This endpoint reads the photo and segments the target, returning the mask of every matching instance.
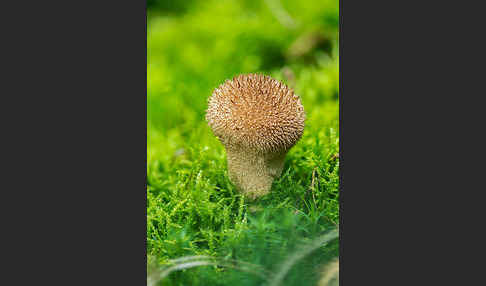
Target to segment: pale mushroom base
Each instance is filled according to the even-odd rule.
[[[227,148],[228,172],[230,180],[237,188],[241,192],[251,199],[254,199],[260,197],[269,193],[274,179],[281,175],[284,165],[284,160],[286,153],[279,153],[261,154],[240,149],[231,148]]]

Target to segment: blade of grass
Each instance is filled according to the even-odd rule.
[[[313,241],[309,244],[303,247],[298,251],[294,252],[282,265],[280,269],[272,279],[269,284],[269,286],[276,286],[281,285],[283,280],[294,264],[315,250],[321,247],[334,239],[338,237],[338,231],[339,230],[335,229],[321,236]]]

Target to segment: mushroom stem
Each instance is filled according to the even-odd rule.
[[[227,148],[227,154],[228,172],[230,180],[234,183],[238,190],[247,196],[252,199],[262,196],[270,192],[273,180],[281,175],[284,165],[284,160],[286,152],[276,153],[266,153],[266,154],[242,148],[231,148]]]

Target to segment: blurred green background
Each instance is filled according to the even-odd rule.
[[[338,189],[339,175],[339,43],[339,4],[337,0],[304,1],[276,0],[167,1],[147,0],[147,7],[147,199],[147,251],[150,263],[164,265],[171,259],[187,255],[207,255],[245,260],[272,269],[305,239],[310,240],[336,226],[339,220]],[[285,82],[301,97],[307,116],[306,125],[303,137],[287,156],[284,171],[280,179],[275,182],[270,195],[257,202],[251,203],[237,193],[227,177],[225,148],[215,138],[204,119],[207,100],[215,87],[238,74],[252,72],[264,73]],[[243,278],[236,273],[211,268],[171,274],[164,285],[227,285],[232,278],[239,282]],[[286,285],[315,285],[318,278],[317,267],[337,255],[337,244],[331,247],[324,248],[303,266],[294,270],[294,280],[287,276]],[[246,280],[238,285],[261,285],[261,279],[244,276]],[[308,284],[299,279],[303,272],[308,276]],[[274,253],[266,258],[261,257],[261,251]],[[260,253],[248,248],[249,244],[260,249]]]

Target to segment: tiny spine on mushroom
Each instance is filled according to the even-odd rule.
[[[303,134],[305,118],[305,113],[300,98],[294,94],[293,90],[281,82],[270,77],[258,74],[249,74],[238,76],[226,81],[214,90],[208,101],[208,108],[206,114],[206,119],[214,134],[226,148],[229,178],[241,192],[251,198],[259,197],[268,193],[275,178],[281,175],[286,154],[297,142]]]

